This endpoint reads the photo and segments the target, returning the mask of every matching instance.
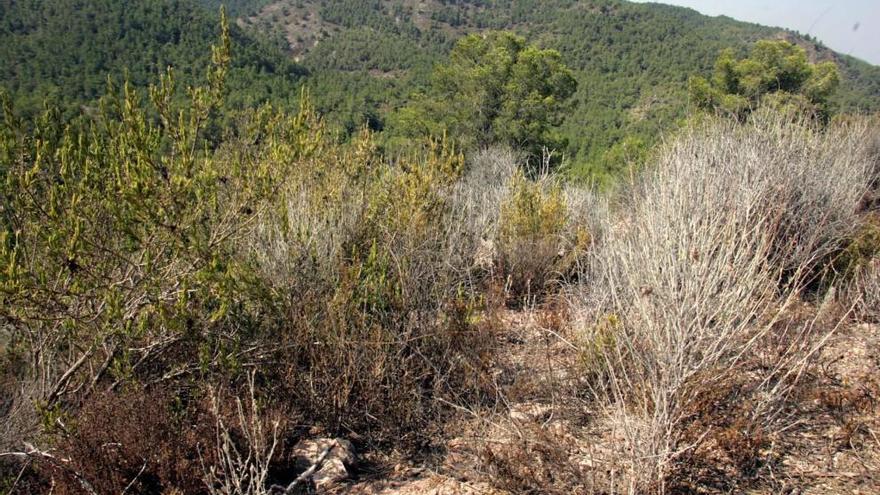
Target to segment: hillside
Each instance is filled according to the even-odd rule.
[[[562,131],[573,177],[607,177],[653,144],[663,130],[676,126],[688,109],[685,84],[690,74],[708,74],[720,50],[732,46],[743,54],[751,43],[762,38],[782,37],[806,47],[813,60],[834,59],[845,79],[832,104],[840,111],[874,111],[880,109],[880,68],[837,53],[794,33],[723,18],[710,18],[685,8],[607,0],[580,2],[569,0],[407,0],[238,0],[230,2],[199,0],[112,2],[67,2],[59,0],[16,2],[1,0],[0,7],[0,84],[10,93],[18,108],[32,115],[45,99],[61,103],[72,116],[79,105],[91,102],[104,93],[109,73],[119,82],[123,73],[137,86],[143,86],[168,65],[175,67],[184,85],[197,81],[208,61],[208,47],[217,35],[217,10],[223,2],[233,17],[234,67],[229,82],[231,108],[246,108],[268,100],[289,106],[305,83],[317,108],[348,136],[362,125],[394,131],[394,112],[425,87],[435,64],[443,60],[456,39],[467,33],[489,30],[513,30],[544,47],[558,49],[579,83]]]
[[[700,15],[690,10],[612,1],[237,0],[225,16],[217,0],[0,0],[0,495],[161,494],[175,495],[424,494],[802,494],[880,493],[880,114],[859,115],[857,109],[878,110],[878,68],[837,54],[793,33]],[[568,150],[565,162],[545,150]]]
[[[759,39],[783,37],[804,46],[815,60],[835,59],[845,79],[833,102],[840,111],[875,111],[880,109],[880,68],[834,52],[812,40],[787,31],[723,18],[709,18],[689,9],[656,4],[639,4],[610,0],[575,1],[571,0],[424,0],[420,1],[278,0],[263,7],[257,15],[243,18],[239,22],[256,30],[281,30],[288,42],[290,52],[313,72],[310,81],[320,109],[343,121],[349,129],[399,105],[426,81],[432,65],[447,53],[453,41],[465,33],[483,30],[513,30],[546,47],[559,49],[566,64],[576,70],[579,87],[571,114],[563,127],[570,144],[568,152],[576,165],[595,167],[612,166],[602,156],[611,147],[630,135],[629,143],[649,142],[683,116],[687,108],[685,84],[691,73],[709,73],[719,52],[728,46],[744,52],[751,43]]]
[[[202,78],[210,58],[210,45],[216,42],[219,31],[218,11],[208,11],[200,5],[184,0],[169,1],[137,0],[129,2],[101,1],[22,1],[1,0],[0,8],[0,86],[8,91],[19,109],[29,114],[40,110],[44,100],[60,104],[73,116],[80,104],[93,102],[106,91],[108,75],[118,84],[126,76],[136,87],[144,87],[169,66],[174,67],[179,81],[188,86]],[[252,106],[265,100],[286,101],[298,95],[298,82],[305,72],[267,40],[258,38],[236,28],[232,33],[234,60],[228,84],[231,90],[230,105],[236,107]]]

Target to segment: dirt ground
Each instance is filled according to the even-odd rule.
[[[579,384],[571,366],[578,356],[575,345],[550,317],[539,311],[510,311],[500,317],[510,330],[500,334],[503,360],[494,374],[498,389],[497,404],[477,408],[461,407],[460,419],[449,424],[446,437],[439,442],[438,457],[423,465],[412,465],[403,460],[383,459],[390,467],[378,476],[366,476],[341,488],[340,492],[362,495],[456,495],[518,493],[626,493],[626,486],[615,486],[614,459],[608,459],[608,443],[615,441],[611,432],[590,421],[596,417],[586,401],[576,400]],[[673,489],[673,493],[828,494],[880,494],[880,324],[853,323],[836,330],[792,395],[787,425],[761,448],[761,465],[750,477]],[[715,476],[735,478],[743,474],[718,469]]]

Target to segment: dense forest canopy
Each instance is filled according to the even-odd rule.
[[[20,110],[33,114],[40,110],[45,100],[65,107],[70,115],[75,114],[80,104],[92,103],[105,92],[110,77],[118,84],[125,78],[137,87],[144,87],[168,67],[173,67],[182,86],[193,85],[208,65],[211,44],[218,34],[219,10],[207,10],[201,6],[185,0],[162,1],[138,0],[128,2],[41,0],[14,1],[2,0],[0,6],[0,84],[12,97]],[[291,61],[268,41],[233,27],[232,34],[235,55],[229,79],[230,95],[229,105],[241,108],[257,105],[267,100],[279,102],[296,99],[305,70]]]
[[[803,46],[811,62],[833,61],[839,68],[841,83],[828,102],[831,111],[875,111],[880,109],[880,68],[833,52],[809,37],[721,17],[712,19],[685,8],[607,0],[578,1],[568,0],[433,0],[420,2],[333,0],[196,0],[113,2],[1,1],[0,10],[0,59],[4,60],[0,82],[21,110],[34,114],[46,99],[64,103],[70,116],[79,105],[92,102],[105,91],[107,75],[142,86],[167,66],[175,67],[184,86],[205,67],[207,47],[216,34],[217,10],[222,2],[233,17],[234,64],[228,82],[230,108],[243,108],[269,101],[294,106],[302,84],[306,86],[317,108],[346,138],[363,125],[395,135],[408,134],[394,115],[430,89],[435,66],[445,60],[457,40],[468,33],[502,30],[513,30],[541,49],[556,49],[578,84],[557,134],[570,176],[603,180],[616,174],[628,160],[643,155],[663,131],[679,125],[689,107],[687,80],[693,74],[710,77],[717,57],[724,49],[741,58],[758,39],[783,38]]]
[[[469,33],[491,30],[513,30],[541,47],[559,50],[563,62],[574,71],[578,86],[572,107],[559,133],[568,143],[563,151],[574,176],[601,178],[622,165],[621,158],[642,154],[662,131],[678,125],[688,109],[687,79],[693,74],[709,76],[721,51],[731,48],[737,56],[745,56],[753,43],[761,39],[782,38],[804,47],[811,62],[833,61],[839,68],[842,82],[828,103],[834,111],[875,111],[880,109],[880,68],[829,50],[810,37],[722,17],[710,18],[689,9],[655,4],[637,4],[613,0],[576,1],[572,0],[433,0],[424,2],[328,0],[277,0],[244,22],[249,25],[285,31],[292,50],[313,73],[312,86],[318,108],[352,129],[366,121],[376,129],[395,124],[387,120],[388,110],[402,107],[431,84],[432,67],[444,60],[456,39]]]

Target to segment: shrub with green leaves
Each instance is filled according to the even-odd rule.
[[[840,74],[834,62],[828,61],[815,64],[810,63],[803,48],[782,40],[760,40],[752,48],[749,57],[737,60],[733,50],[729,49],[722,52],[715,65],[715,70],[711,81],[697,75],[689,80],[690,99],[700,108],[720,111],[742,117],[762,103],[784,110],[805,111],[827,117],[829,111],[828,102],[840,83]]]
[[[52,110],[31,125],[19,121],[7,100],[0,138],[3,178],[0,192],[0,324],[3,389],[12,399],[3,405],[2,449],[21,449],[25,440],[43,448],[71,445],[70,439],[91,437],[96,423],[77,421],[99,397],[110,415],[126,415],[125,408],[113,408],[114,397],[149,392],[167,397],[173,421],[192,421],[212,388],[241,384],[245,370],[255,372],[258,398],[329,432],[355,431],[371,441],[423,439],[449,401],[478,400],[494,340],[475,324],[482,303],[463,277],[470,268],[445,256],[457,248],[453,193],[464,166],[463,156],[446,141],[431,141],[392,161],[383,156],[368,130],[344,144],[331,134],[304,94],[298,113],[288,114],[266,106],[238,113],[229,128],[218,122],[231,53],[225,26],[206,85],[188,89],[189,103],[180,106],[174,98],[174,73],[169,71],[145,98],[129,85],[109,90],[99,113],[80,125],[60,127]],[[112,443],[133,436],[133,425],[114,417],[115,432],[95,436]],[[79,450],[67,449],[72,465],[91,465]],[[111,456],[98,456],[110,464],[88,468],[98,473],[113,469]],[[219,131],[208,140],[206,128]]]
[[[288,148],[295,139],[271,140],[287,176],[274,207],[263,212],[246,252],[251,253],[262,277],[270,282],[284,315],[280,336],[284,343],[282,357],[287,371],[282,379],[297,402],[312,416],[335,428],[371,429],[380,437],[383,431],[415,432],[440,409],[434,396],[470,395],[480,378],[487,340],[470,322],[479,300],[469,290],[462,292],[462,274],[468,270],[443,255],[456,247],[449,235],[454,219],[450,194],[462,171],[464,158],[445,142],[434,142],[392,163],[382,157],[370,132],[364,131],[351,143],[338,144],[326,141],[320,119],[310,119],[309,153],[299,154]]]
[[[192,373],[194,363],[183,356],[201,354],[204,364],[232,363],[238,342],[258,327],[253,322],[259,312],[249,299],[256,293],[251,271],[234,257],[232,240],[242,234],[260,200],[270,192],[271,171],[249,163],[222,161],[207,150],[203,135],[222,100],[223,84],[230,58],[228,31],[224,22],[224,40],[214,51],[208,85],[189,89],[190,103],[180,110],[171,104],[175,81],[171,70],[149,91],[149,108],[128,84],[120,97],[112,86],[95,119],[81,126],[59,127],[57,114],[49,109],[34,125],[33,131],[25,131],[7,102],[0,147],[6,168],[2,194],[2,241],[0,245],[0,317],[11,336],[10,352],[19,354],[25,364],[22,378],[41,384],[27,399],[49,406],[82,400],[98,387],[114,387],[134,376],[159,380],[168,374]],[[172,349],[181,353],[172,364],[163,360]]]
[[[511,178],[508,195],[500,206],[499,223],[497,237],[500,270],[499,275],[504,278],[505,288],[514,304],[535,302],[543,298],[553,282],[557,282],[572,270],[591,242],[591,234],[581,218],[569,211],[568,199],[562,187],[553,177],[545,176],[535,180],[528,179],[521,170]]]

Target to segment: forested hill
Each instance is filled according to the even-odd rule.
[[[651,145],[662,130],[672,128],[688,111],[686,83],[691,74],[709,74],[720,51],[731,46],[742,55],[757,39],[782,37],[802,45],[814,60],[835,60],[844,79],[832,103],[836,110],[880,111],[880,68],[833,52],[812,39],[779,29],[745,23],[722,17],[711,18],[685,8],[610,0],[139,0],[122,2],[114,0],[0,0],[0,85],[10,92],[19,108],[33,113],[46,98],[65,103],[72,113],[104,92],[108,73],[119,81],[125,72],[135,85],[144,85],[166,66],[174,66],[185,84],[201,73],[210,57],[209,45],[218,38],[218,7],[224,3],[233,18],[234,66],[229,82],[232,107],[248,107],[264,101],[291,102],[306,83],[318,109],[346,133],[366,124],[375,129],[396,130],[395,111],[425,89],[434,66],[445,58],[456,40],[467,33],[489,30],[513,30],[539,46],[560,50],[563,62],[573,70],[579,86],[561,130],[568,143],[567,158],[577,174],[605,173]]]
[[[220,28],[219,12],[187,0],[135,0],[122,2],[117,0],[0,0],[0,85],[9,92],[19,110],[29,114],[38,111],[46,100],[59,104],[73,115],[81,104],[92,102],[106,91],[108,75],[118,84],[125,77],[137,87],[156,81],[159,73],[170,66],[175,68],[177,79],[185,86],[203,77],[211,55],[210,45],[218,40]],[[228,82],[231,89],[230,104],[234,106],[251,106],[267,99],[286,100],[296,97],[304,70],[272,43],[233,26],[232,37],[235,57]]]
[[[725,17],[711,18],[689,9],[657,4],[640,4],[611,0],[281,0],[256,2],[239,23],[261,30],[281,30],[289,43],[289,50],[311,70],[315,96],[321,110],[334,114],[350,128],[365,121],[382,127],[384,111],[399,105],[426,81],[432,64],[444,57],[453,41],[465,33],[483,30],[512,30],[545,47],[561,50],[564,62],[576,72],[578,92],[563,131],[569,142],[569,156],[582,167],[603,168],[631,146],[642,147],[683,115],[687,108],[686,83],[692,73],[709,74],[720,51],[731,46],[743,54],[754,41],[764,38],[785,38],[803,46],[814,60],[835,60],[844,78],[832,104],[840,111],[880,110],[880,68],[831,51],[813,39],[783,30],[736,21]]]

